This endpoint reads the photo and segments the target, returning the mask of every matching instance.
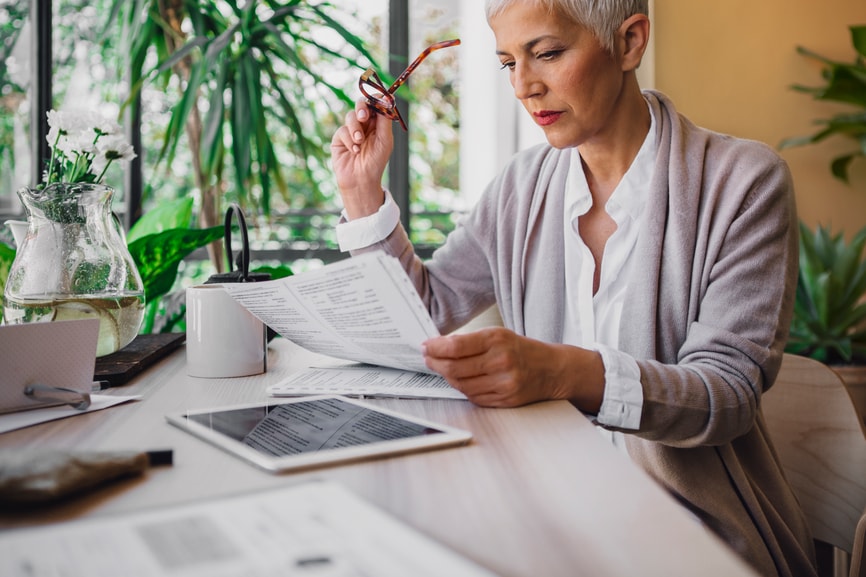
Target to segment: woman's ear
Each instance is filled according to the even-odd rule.
[[[621,46],[621,63],[623,71],[632,71],[638,68],[647,47],[649,41],[650,29],[650,22],[648,16],[641,14],[635,14],[624,21],[619,30],[620,48]]]

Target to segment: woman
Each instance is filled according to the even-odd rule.
[[[585,412],[641,465],[764,575],[814,575],[814,551],[806,523],[771,447],[759,408],[761,393],[773,383],[779,368],[791,314],[796,280],[797,231],[791,177],[783,161],[767,146],[705,131],[678,115],[671,102],[660,93],[640,90],[635,73],[650,38],[646,0],[487,0],[487,17],[496,39],[497,54],[519,100],[543,130],[549,143],[519,153],[491,184],[470,216],[426,264],[416,257],[381,181],[392,148],[391,121],[360,100],[332,139],[333,164],[348,220],[337,229],[343,250],[383,250],[399,258],[443,333],[458,327],[495,302],[507,327],[434,338],[425,343],[425,362],[480,406],[511,407],[548,399],[566,399]]]

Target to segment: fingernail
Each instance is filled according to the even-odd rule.
[[[358,111],[357,115],[358,119],[362,121],[367,119],[368,115],[367,111],[362,109]]]
[[[360,142],[363,138],[363,133],[359,131],[355,131],[353,134],[353,140]]]
[[[360,152],[360,147],[357,145],[353,145],[352,150],[356,154]]]

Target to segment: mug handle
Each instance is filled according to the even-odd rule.
[[[237,214],[242,240],[242,244],[240,258],[239,269],[241,273],[240,282],[247,282],[249,279],[249,245],[246,221],[241,207],[236,203],[232,203],[226,212],[225,219],[224,244],[229,263],[229,272],[232,272],[234,264],[231,236],[231,226],[233,215]]]

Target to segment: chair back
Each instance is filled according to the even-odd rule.
[[[860,572],[863,538],[866,522],[860,522],[866,510],[866,438],[848,392],[839,376],[826,365],[809,358],[785,354],[776,384],[762,397],[762,411],[773,442],[777,450],[787,477],[793,488],[805,513],[814,538],[852,554],[851,569]]]

